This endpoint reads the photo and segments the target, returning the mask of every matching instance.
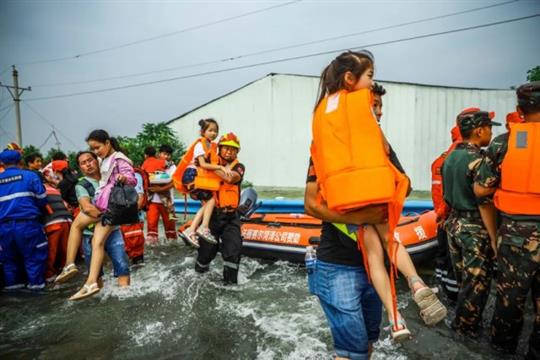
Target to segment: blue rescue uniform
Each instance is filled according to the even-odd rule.
[[[39,177],[31,171],[20,169],[16,167],[8,167],[0,176],[0,261],[3,265],[6,290],[24,287],[26,283],[30,289],[42,289],[45,285],[44,275],[48,251],[48,245],[41,221],[42,211],[47,204],[46,191]]]

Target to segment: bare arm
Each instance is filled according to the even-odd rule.
[[[475,182],[473,186],[473,189],[474,193],[477,198],[489,196],[493,194],[496,190],[496,188],[491,188],[485,187]]]
[[[328,222],[342,223],[355,225],[384,223],[387,218],[387,207],[384,205],[370,206],[354,211],[343,214],[331,210],[323,203],[319,203],[317,199],[318,187],[317,182],[307,182],[304,201],[306,214],[307,214]]]
[[[170,183],[162,185],[152,185],[148,187],[148,191],[155,193],[159,193],[162,192],[167,191],[173,188],[174,185],[173,182],[170,182]]]
[[[207,162],[204,156],[199,156],[197,159],[198,162],[200,167],[206,170],[224,170],[224,167],[220,165],[215,165]]]
[[[226,182],[231,184],[235,184],[239,182],[241,180],[241,176],[235,171],[229,171],[229,173],[228,174],[222,170],[218,170],[214,172]]]
[[[78,200],[79,202],[80,208],[83,212],[89,216],[96,218],[98,218],[101,214],[101,213],[92,203],[89,197],[82,197]]]

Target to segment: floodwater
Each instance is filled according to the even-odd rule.
[[[82,275],[64,286],[40,294],[19,292],[0,294],[0,359],[262,359],[330,359],[332,355],[332,340],[325,318],[316,298],[307,292],[305,269],[285,262],[270,262],[247,258],[242,260],[239,286],[224,286],[221,281],[222,262],[219,256],[212,264],[211,272],[201,276],[194,272],[195,251],[176,241],[147,248],[146,266],[132,272],[132,286],[128,289],[119,289],[110,273],[110,264],[106,265],[105,288],[95,297],[79,302],[70,302],[66,299],[79,288],[84,280]],[[376,344],[373,359],[496,359],[501,357],[490,349],[485,336],[478,341],[457,338],[445,323],[431,329],[423,326],[403,281],[399,282],[399,307],[403,313],[415,338],[401,345],[394,345],[389,339],[389,333],[385,330]],[[524,353],[526,344],[522,341],[519,352]],[[528,318],[526,333],[530,332],[531,326]]]

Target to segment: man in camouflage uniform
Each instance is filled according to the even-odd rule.
[[[491,330],[491,341],[495,348],[510,353],[515,353],[522,328],[524,308],[529,289],[531,289],[535,312],[534,327],[530,338],[527,359],[540,359],[540,210],[538,204],[538,189],[525,193],[526,199],[513,205],[524,212],[510,214],[505,211],[508,206],[499,195],[505,193],[500,180],[506,176],[511,180],[528,178],[528,174],[505,173],[502,165],[509,152],[509,142],[515,145],[512,154],[519,154],[517,150],[526,152],[528,147],[535,146],[532,134],[521,128],[506,134],[490,145],[490,157],[486,157],[479,169],[474,190],[478,196],[485,196],[496,191],[495,202],[500,211],[500,225],[498,231],[498,239],[499,245],[497,257],[498,272],[496,305]],[[517,110],[526,123],[540,123],[540,82],[534,82],[520,86],[517,90],[518,105]],[[536,162],[528,162],[529,166],[534,167],[540,166],[536,157]],[[520,159],[518,155],[517,161],[526,164],[528,160]],[[530,207],[536,200],[536,206]],[[540,139],[536,139],[537,144]]]
[[[446,225],[448,236],[450,253],[454,267],[459,290],[456,306],[456,314],[451,327],[462,335],[477,337],[479,333],[483,311],[489,294],[492,266],[492,250],[490,244],[490,238],[482,220],[479,208],[486,200],[482,199],[477,200],[473,191],[473,186],[479,165],[482,160],[483,154],[481,147],[488,145],[492,137],[491,126],[501,124],[490,121],[495,114],[482,111],[475,111],[462,114],[458,117],[458,124],[463,140],[447,157],[442,168],[444,199],[451,209]]]

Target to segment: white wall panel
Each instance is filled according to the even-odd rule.
[[[213,117],[220,123],[220,135],[231,130],[241,138],[242,148],[239,157],[246,166],[246,179],[259,186],[304,187],[311,136],[311,115],[317,93],[318,77],[287,75],[268,76],[196,109],[172,121],[171,125],[184,143],[189,144],[198,136],[198,119]],[[496,119],[504,123],[506,114],[515,108],[515,95],[513,90],[486,90],[453,88],[389,82],[381,82],[388,91],[384,97],[382,128],[412,180],[414,189],[429,190],[431,185],[430,168],[431,162],[450,145],[450,130],[455,123],[455,117],[463,108],[475,106],[498,113]],[[504,128],[495,131],[500,133]]]

